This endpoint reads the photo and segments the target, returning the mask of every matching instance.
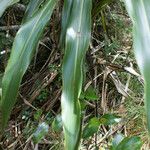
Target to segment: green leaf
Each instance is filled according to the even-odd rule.
[[[98,100],[99,98],[99,96],[97,96],[96,91],[91,85],[84,93],[84,98],[86,98],[88,100]]]
[[[2,87],[2,83],[3,73],[0,73],[0,89]]]
[[[130,138],[128,137],[124,138],[119,144],[116,148],[115,150],[140,150],[142,145],[142,142],[140,138],[135,136],[131,137]]]
[[[116,148],[119,144],[124,138],[125,137],[121,134],[117,134],[114,138],[112,142],[112,145],[110,150],[116,150]]]
[[[60,44],[64,49],[66,37],[66,32],[69,22],[71,12],[72,8],[73,0],[64,0],[63,10],[62,14],[62,18],[61,31],[60,42]]]
[[[101,0],[97,3],[95,3],[95,5],[92,10],[92,17],[94,18],[99,14],[101,10],[105,8],[108,4],[109,4],[114,0]]]
[[[104,125],[112,125],[121,121],[121,118],[113,114],[105,114],[101,117],[100,118],[100,123]]]
[[[34,119],[38,121],[40,118],[42,114],[42,109],[38,109],[35,113],[34,115]]]
[[[57,115],[52,124],[52,128],[55,132],[59,132],[62,131],[62,119],[60,115]]]
[[[27,7],[23,21],[24,22],[31,18],[34,14],[34,13],[38,11],[39,9],[40,4],[42,4],[43,0],[30,0],[28,7]]]
[[[150,45],[149,47],[150,39],[150,14],[149,16],[150,8],[150,1],[148,0],[125,0],[125,5],[126,3],[127,10],[132,20],[133,24],[133,34],[134,46],[134,50],[137,62],[139,66],[141,72],[144,78],[145,86],[145,101],[147,116],[147,121],[149,133],[150,133],[150,109],[149,111],[150,105],[150,78],[149,80],[150,74]]]
[[[88,123],[86,127],[84,128],[82,138],[86,139],[92,136],[98,131],[100,124],[100,123],[99,119],[94,117],[94,118],[91,119]]]
[[[8,7],[20,1],[18,0],[0,0],[0,18],[4,12],[7,8]]]
[[[33,140],[35,144],[36,142],[36,144],[40,142],[46,135],[48,133],[49,127],[44,121],[43,123],[39,124],[39,125],[36,131],[33,135]]]
[[[61,101],[62,111],[62,117],[63,127],[65,135],[65,149],[68,150],[74,150],[78,149],[80,141],[81,133],[81,110],[79,101],[79,97],[81,93],[83,78],[83,74],[82,70],[83,64],[83,60],[85,56],[87,50],[89,46],[90,39],[91,33],[91,16],[92,0],[76,0],[74,1],[73,2],[72,7],[68,21],[69,21],[67,27],[66,31],[65,50],[64,58],[62,68],[62,76],[63,84]]]
[[[86,110],[86,106],[87,106],[86,102],[82,100],[80,100],[81,111],[84,112]]]
[[[43,6],[39,9],[39,11],[34,14],[33,17],[29,19],[26,23],[22,25],[17,34],[15,38],[11,52],[10,58],[7,65],[2,82],[2,98],[0,102],[0,110],[2,114],[0,122],[0,130],[3,131],[5,126],[6,126],[8,120],[12,109],[16,101],[17,96],[20,83],[21,83],[22,78],[28,67],[30,63],[41,35],[43,32],[44,28],[48,22],[52,13],[57,0],[47,0]]]

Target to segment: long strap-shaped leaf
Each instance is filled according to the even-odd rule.
[[[39,7],[38,9],[39,5],[45,0],[31,0],[26,10],[24,18],[22,22],[23,24],[25,22],[33,16],[36,11],[38,11]]]
[[[84,57],[89,45],[91,30],[91,13],[92,1],[90,0],[74,0],[73,3],[72,10],[69,19],[69,23],[66,32],[65,54],[63,64],[62,75],[63,73],[63,88],[61,101],[62,109],[62,118],[65,136],[65,150],[77,150],[80,142],[81,128],[81,113],[79,101],[79,96],[81,92],[83,76],[82,72],[83,62]]]
[[[47,0],[41,9],[33,15],[33,17],[29,19],[26,23],[22,25],[15,38],[12,49],[10,58],[7,66],[5,72],[2,82],[2,98],[0,102],[0,107],[1,115],[0,120],[1,118],[0,125],[0,129],[3,130],[6,125],[7,122],[13,106],[14,106],[16,100],[19,87],[21,81],[24,74],[28,67],[34,53],[35,49],[36,46],[42,33],[45,26],[49,20],[52,13],[57,0]]]
[[[18,2],[20,0],[0,0],[0,18],[2,16],[4,12],[7,8],[8,7]],[[1,89],[2,91],[1,86],[1,84],[0,87],[0,100],[1,98],[1,94],[2,96]],[[2,81],[2,75],[0,78],[0,84]],[[0,39],[1,41],[1,36]]]
[[[11,5],[13,5],[13,4],[18,2],[20,0],[0,0],[0,17],[1,17],[5,10],[5,9]]]
[[[69,21],[70,15],[72,8],[73,0],[65,0],[64,2],[62,16],[62,21],[61,30],[60,43],[62,48],[64,48],[66,33],[67,28]]]
[[[142,74],[143,74],[145,82],[145,97],[147,116],[148,129],[150,133],[150,1],[148,0],[125,0],[126,5],[128,13],[132,19],[133,23],[133,27],[134,43],[134,47],[136,59]]]

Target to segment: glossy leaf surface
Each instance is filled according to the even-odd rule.
[[[21,83],[22,78],[30,63],[34,53],[37,44],[40,38],[44,28],[48,22],[52,13],[57,0],[47,0],[39,10],[39,11],[35,13],[32,17],[23,24],[17,33],[16,37],[15,38],[11,52],[10,58],[7,65],[2,82],[2,98],[0,102],[0,110],[2,115],[0,119],[0,130],[4,131],[3,130],[6,125],[8,120],[12,109],[16,101],[17,96],[20,83]]]
[[[62,117],[63,125],[65,136],[65,149],[68,150],[77,150],[79,146],[81,133],[81,110],[79,100],[80,93],[81,93],[83,77],[82,66],[83,68],[83,60],[85,56],[87,50],[89,46],[91,31],[91,15],[92,1],[90,0],[75,0],[77,1],[73,1],[72,7],[68,21],[69,20],[66,31],[65,52],[63,64],[62,69],[63,81],[63,85],[61,101],[62,109]]]
[[[127,10],[132,20],[133,24],[133,28],[134,50],[137,62],[139,66],[141,72],[144,78],[145,84],[145,103],[147,115],[147,119],[148,129],[150,133],[150,77],[150,45],[150,14],[150,1],[148,0],[125,0],[125,5],[126,3]]]
[[[35,12],[39,10],[39,6],[42,4],[43,0],[31,0],[29,3],[28,7],[27,7],[23,21],[24,23],[26,21],[33,16]]]
[[[68,26],[71,13],[72,8],[73,0],[64,0],[63,10],[62,15],[62,19],[61,30],[60,43],[62,48],[64,48],[65,44],[64,46],[65,43],[66,37],[66,31]]]

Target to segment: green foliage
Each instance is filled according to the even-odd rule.
[[[100,125],[104,125],[108,126],[117,123],[121,120],[118,116],[111,114],[106,114],[99,118],[91,118],[87,125],[85,127],[82,135],[81,130],[82,130],[81,123],[82,125],[81,108],[79,98],[91,101],[97,101],[99,98],[95,89],[90,86],[85,92],[81,94],[83,78],[83,61],[90,42],[91,34],[91,16],[97,17],[104,7],[113,0],[104,0],[100,1],[92,8],[92,0],[65,0],[64,3],[62,15],[62,26],[61,31],[60,44],[64,51],[64,58],[62,68],[62,78],[63,82],[61,102],[62,111],[62,115],[55,118],[52,124],[52,127],[55,132],[60,132],[63,126],[65,138],[65,150],[74,150],[79,149],[81,136],[86,139],[98,132]],[[35,52],[36,47],[45,28],[50,18],[56,4],[58,0],[31,0],[26,10],[21,26],[15,38],[8,63],[1,84],[1,76],[0,79],[0,131],[3,132],[15,103],[22,78],[26,71],[30,63]],[[141,71],[145,80],[145,89],[146,93],[145,96],[147,112],[148,127],[150,131],[150,114],[149,110],[150,104],[150,91],[150,82],[149,78],[150,72],[149,63],[150,65],[149,52],[149,46],[150,38],[149,36],[150,18],[148,14],[150,9],[150,3],[146,0],[125,0],[128,11],[133,21],[134,47],[137,60]],[[112,150],[140,150],[142,143],[139,137],[124,138],[121,136],[117,136],[113,141]],[[38,144],[44,136],[48,133],[49,126],[45,123],[41,123],[38,127],[36,131],[33,135],[33,141]],[[9,6],[19,1],[17,0],[0,0],[0,17]],[[107,55],[111,50],[111,52],[115,49],[119,48],[120,44],[115,41],[110,44],[106,37],[105,51]],[[29,118],[30,114],[27,110],[22,119],[29,122],[26,127],[27,134],[36,126],[29,127],[31,123]],[[44,90],[37,99],[41,102],[46,99],[48,95],[48,91]],[[42,114],[42,110],[37,110],[33,118],[38,122]],[[105,17],[102,13],[102,25],[106,33]],[[49,71],[57,70],[53,64],[49,65]],[[5,42],[4,34],[2,36],[0,46]],[[117,26],[123,27],[123,25],[118,18]],[[85,109],[85,104],[82,100],[82,109]],[[50,116],[48,120],[52,120]],[[92,9],[92,15],[90,14]]]
[[[116,123],[119,123],[121,120],[121,118],[113,114],[105,114],[101,117],[100,118],[100,123],[104,125],[112,125]]]
[[[35,133],[33,135],[33,139],[34,143],[39,143],[45,136],[48,132],[49,126],[44,122],[40,124],[39,124],[37,129]]]
[[[90,119],[90,120],[86,126],[85,127],[83,131],[83,133],[82,137],[85,139],[86,139],[94,135],[98,130],[100,125],[112,125],[121,121],[121,118],[115,115],[111,114],[106,114],[102,116],[103,117],[97,118],[95,117]]]
[[[115,150],[116,148],[119,144],[124,138],[125,137],[121,134],[117,134],[114,138],[112,142],[112,146],[111,146],[110,150]]]
[[[65,137],[65,149],[68,150],[73,150],[78,149],[80,141],[81,131],[81,110],[79,101],[79,97],[81,93],[83,77],[82,66],[83,68],[83,60],[89,45],[91,33],[91,17],[92,1],[90,0],[77,0],[72,2],[72,8],[69,17],[66,29],[64,29],[64,33],[66,30],[65,47],[65,52],[62,69],[62,75],[63,85],[61,101],[62,111],[62,120],[64,129]]]
[[[119,42],[114,39],[114,41],[110,44],[108,43],[110,43],[106,38],[105,43],[106,43],[105,46],[105,50],[104,48],[105,52],[105,55],[108,55],[109,53],[113,54],[114,53],[116,49],[118,49],[120,45],[119,46]]]
[[[62,131],[62,120],[61,115],[57,115],[54,119],[53,124],[52,122],[52,127],[53,131],[58,132]]]
[[[25,124],[24,128],[22,132],[23,135],[25,139],[27,139],[32,135],[34,135],[37,131],[38,130],[39,132],[38,127],[41,123],[42,124],[41,122],[43,114],[43,111],[40,109],[39,109],[36,111],[35,112],[33,117],[32,119],[31,110],[29,109],[27,110],[22,110],[23,114],[22,115],[22,119]],[[44,124],[48,125],[51,124],[52,124],[53,118],[51,114],[49,113],[45,116],[44,120]],[[34,140],[34,137],[33,138]]]
[[[34,119],[37,121],[40,119],[43,112],[41,109],[39,109],[35,112],[34,117]]]
[[[34,14],[32,18],[28,19],[22,26],[18,32],[15,38],[12,49],[10,58],[7,66],[5,72],[2,82],[2,98],[0,102],[0,110],[2,114],[1,119],[0,130],[3,131],[5,127],[12,109],[16,101],[18,91],[21,80],[30,63],[35,50],[36,46],[37,45],[45,26],[50,18],[50,14],[52,14],[55,5],[57,1],[55,0],[49,0],[51,1],[46,1],[40,9]]]
[[[80,97],[81,99],[84,99],[94,101],[99,99],[99,95],[98,97],[96,90],[91,86],[89,86],[89,87],[85,92],[84,91]],[[81,97],[81,96],[82,96],[83,97]]]
[[[116,136],[113,141],[112,144],[111,150],[132,150],[130,149],[135,150],[140,150],[142,146],[143,143],[142,142],[140,138],[136,136],[131,137],[127,137],[123,138],[123,136],[119,134],[119,135]]]
[[[85,128],[84,127],[82,138],[85,139],[86,139],[92,136],[98,131],[100,124],[100,123],[99,119],[94,117],[95,118],[90,119],[90,120]]]
[[[97,16],[102,10],[104,7],[105,9],[105,5],[106,7],[110,2],[111,4],[112,0],[102,0],[98,2],[98,5],[96,2],[96,5],[93,10],[92,12],[92,16],[93,18]]]
[[[149,112],[150,104],[150,82],[149,78],[150,74],[150,67],[149,50],[150,34],[149,26],[150,28],[150,19],[149,14],[150,8],[150,4],[148,0],[125,0],[128,12],[133,22],[133,28],[134,50],[137,61],[138,64],[141,72],[144,78],[145,84],[145,100],[147,115],[147,119],[148,129],[150,133],[150,110]]]
[[[142,142],[140,138],[135,136],[131,137],[130,138],[128,137],[124,138],[118,145],[115,150],[132,150],[130,149],[135,150],[140,150],[142,145]]]
[[[47,100],[48,94],[48,90],[47,89],[43,89],[40,94],[37,98],[37,100],[39,100],[41,102],[45,100]]]
[[[63,48],[64,48],[65,44],[65,40],[67,28],[69,23],[70,15],[73,3],[73,0],[64,0],[63,10],[62,15],[62,22],[61,27],[62,25],[61,30],[60,43]]]
[[[25,22],[33,16],[39,9],[40,4],[44,1],[42,0],[31,0],[29,4],[28,5],[27,10],[26,8],[26,12],[24,16],[23,22]]]

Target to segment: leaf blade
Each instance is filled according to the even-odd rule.
[[[150,82],[149,78],[150,74],[150,61],[149,57],[150,53],[149,45],[150,41],[150,18],[149,14],[150,10],[150,4],[148,0],[135,0],[137,1],[131,0],[125,0],[126,7],[129,14],[132,20],[133,24],[133,36],[134,44],[133,42],[134,47],[134,51],[138,65],[142,74],[144,78],[145,86],[144,85],[145,91],[145,103],[147,118],[147,124],[149,132],[150,134],[150,110],[149,112],[150,104]]]
[[[131,137],[127,137],[122,140],[116,148],[116,150],[132,150],[130,149],[135,150],[140,150],[142,145],[142,142],[140,138],[135,136]]]
[[[11,55],[6,68],[2,82],[2,98],[0,102],[0,110],[2,114],[0,122],[0,130],[3,131],[9,118],[9,116],[14,105],[16,101],[18,91],[21,80],[30,63],[31,60],[34,53],[35,48],[42,33],[44,28],[48,21],[49,20],[54,8],[57,1],[58,0],[48,0],[43,6],[36,14],[24,24],[22,26],[19,30],[14,41],[11,53]]]
[[[4,12],[6,8],[18,2],[20,0],[1,0],[0,3],[0,18]]]
[[[77,1],[73,1],[72,7],[72,11],[70,15],[69,22],[66,31],[66,37],[64,61],[63,62],[62,70],[63,78],[62,76],[63,82],[63,87],[61,100],[62,112],[62,118],[65,135],[65,149],[68,150],[73,150],[78,149],[80,141],[81,131],[81,111],[80,107],[79,98],[81,92],[83,76],[82,68],[83,66],[83,61],[87,48],[88,50],[91,32],[91,15],[92,1],[90,0],[75,0]]]
[[[71,12],[73,1],[74,0],[65,0],[64,2],[62,16],[61,31],[60,40],[60,44],[62,47],[63,49],[65,45],[64,46],[65,42],[66,32],[69,21],[69,19]]]

